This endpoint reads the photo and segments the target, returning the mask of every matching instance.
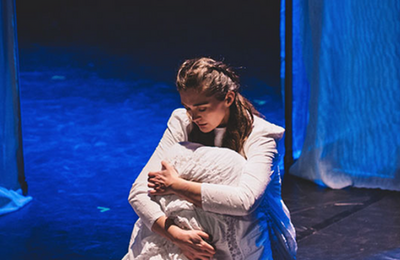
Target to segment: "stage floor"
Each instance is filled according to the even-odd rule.
[[[138,62],[140,58],[128,60],[123,57],[112,57],[92,51],[56,48],[36,47],[21,51],[21,98],[25,164],[29,193],[34,200],[18,211],[0,217],[0,258],[9,260],[30,259],[120,259],[126,253],[133,225],[137,218],[127,201],[130,186],[156,146],[165,128],[166,121],[174,108],[181,106],[173,81],[176,69],[161,63],[157,65]],[[298,237],[298,259],[400,259],[400,193],[365,189],[330,190],[322,188],[312,183],[286,174],[283,183],[283,198],[291,213]],[[279,86],[269,86],[262,78],[247,72],[244,82],[249,85],[245,90],[245,94],[272,123],[283,125],[283,112]]]
[[[293,223],[296,229],[298,245],[298,259],[305,260],[324,259],[375,259],[400,259],[400,192],[366,189],[348,188],[341,190],[334,190],[320,187],[313,183],[287,174],[284,180],[282,197],[290,210]]]

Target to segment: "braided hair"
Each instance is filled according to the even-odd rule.
[[[251,133],[254,119],[254,115],[260,116],[260,114],[248,100],[242,96],[239,92],[240,87],[238,75],[228,66],[222,62],[214,60],[210,58],[197,58],[187,60],[182,64],[178,72],[176,82],[178,92],[190,89],[194,89],[205,94],[208,97],[214,96],[217,100],[223,101],[229,91],[235,92],[235,99],[230,108],[230,113],[225,134],[222,141],[222,147],[226,147],[241,153],[243,148],[243,144]],[[192,129],[189,135],[189,141],[214,146],[214,133],[202,133],[196,124],[192,123]]]

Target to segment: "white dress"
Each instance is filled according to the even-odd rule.
[[[289,213],[281,199],[280,189],[281,185],[279,172],[274,163],[277,154],[276,141],[283,136],[283,129],[255,116],[253,131],[244,144],[243,154],[246,160],[233,151],[225,148],[201,147],[196,149],[184,147],[177,148],[176,143],[187,141],[187,136],[190,131],[190,124],[184,109],[177,109],[173,113],[168,123],[168,127],[155,152],[133,185],[129,197],[129,201],[140,218],[135,225],[128,252],[124,259],[185,259],[176,246],[162,237],[156,236],[150,231],[153,222],[163,215],[176,216],[175,221],[184,228],[202,229],[213,236],[212,244],[218,249],[214,259],[273,259],[293,259],[297,248],[295,240],[295,232],[290,220]],[[177,169],[188,179],[199,178],[202,183],[202,210],[178,198],[152,198],[148,197],[147,178],[147,172],[159,170],[161,161],[169,156],[177,159],[170,158]],[[220,142],[220,135],[216,132],[216,143]],[[190,164],[182,158],[191,158]],[[188,167],[192,170],[180,169],[178,167]],[[231,160],[237,163],[232,165]],[[224,162],[218,159],[224,158]],[[212,178],[216,176],[222,178]]]

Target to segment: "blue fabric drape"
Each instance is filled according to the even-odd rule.
[[[294,68],[293,76],[294,90],[294,154],[304,140],[299,159],[289,170],[292,174],[314,181],[319,184],[334,188],[341,188],[349,186],[400,190],[400,23],[400,1],[394,0],[339,0],[335,1],[321,0],[294,0],[294,29],[293,60]],[[306,125],[306,134],[303,138]]]
[[[294,159],[298,159],[300,156],[306,133],[306,129],[308,118],[309,83],[305,73],[305,65],[302,51],[299,19],[300,13],[299,5],[301,1],[293,1],[293,26],[292,30],[293,34],[292,57],[293,57],[292,64],[292,79],[293,83],[292,96],[293,109],[292,114],[292,121],[293,141],[292,146]],[[281,4],[280,17],[281,21],[280,26],[281,54],[281,71],[280,75],[281,79],[282,94],[283,98],[285,94],[284,87],[285,89],[285,61],[286,63],[285,46],[286,42],[285,35],[285,19],[286,13],[285,0],[281,0]]]
[[[16,210],[24,205],[32,199],[21,195],[27,192],[27,186],[25,181],[23,161],[22,142],[20,107],[20,101],[18,83],[18,53],[16,31],[16,25],[15,2],[12,0],[2,0],[0,6],[0,98],[0,194],[0,215]]]

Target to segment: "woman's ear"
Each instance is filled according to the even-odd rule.
[[[229,107],[231,106],[235,99],[236,94],[232,91],[228,91],[228,93],[227,93],[225,98],[226,106]]]

